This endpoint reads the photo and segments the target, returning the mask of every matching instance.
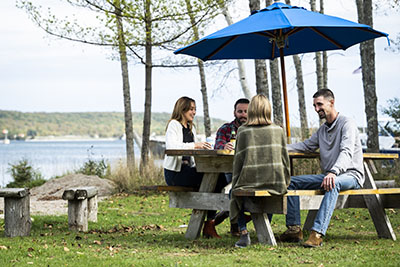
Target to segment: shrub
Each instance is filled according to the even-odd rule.
[[[81,168],[76,171],[76,173],[81,173],[87,175],[95,175],[101,178],[104,178],[110,174],[110,165],[103,159],[102,159],[98,161],[94,160],[91,158],[94,154],[93,150],[94,146],[92,145],[88,150],[87,148],[88,155],[88,159]]]
[[[101,178],[103,178],[107,176],[110,172],[110,168],[109,166],[104,159],[97,161],[90,159],[84,163],[83,167],[78,170],[77,173],[81,173],[87,175],[96,175]]]
[[[5,187],[12,188],[25,187],[30,188],[34,187],[39,186],[45,183],[46,181],[42,176],[40,172],[32,167],[29,163],[27,159],[23,159],[18,162],[19,163],[14,164],[10,164],[9,163],[10,167],[7,172],[11,173],[12,178],[13,177],[14,181],[6,185],[8,186]]]

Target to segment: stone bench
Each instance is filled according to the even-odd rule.
[[[30,216],[30,196],[29,189],[21,188],[0,188],[0,197],[4,197],[4,211],[5,231],[4,233],[6,237],[29,236],[32,224]]]
[[[81,187],[75,188],[66,189],[63,193],[62,199],[68,200],[68,224],[70,230],[80,231],[84,231],[84,232],[88,230],[88,221],[97,222],[97,209],[98,211],[97,197],[98,191],[96,187]]]

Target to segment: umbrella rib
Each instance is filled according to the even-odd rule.
[[[209,55],[204,58],[207,60],[208,60],[220,51],[234,40],[239,37],[238,36],[238,35],[231,37],[230,39],[219,47]]]
[[[299,28],[295,28],[288,32],[286,35],[289,36],[298,32],[305,29],[306,28],[302,28],[298,27]]]
[[[357,28],[359,29],[363,31],[364,31],[374,34],[385,37],[385,36],[387,37],[386,35],[380,32],[377,32],[372,29],[368,28],[364,28],[360,27],[361,28]]]
[[[275,47],[275,41],[276,37],[275,35],[270,33],[271,32],[264,31],[266,32],[257,32],[254,34],[262,35],[260,36],[271,38],[273,40],[272,43],[272,50],[271,59],[274,59]]]
[[[337,46],[338,48],[343,49],[343,46],[334,40],[318,30],[312,27],[309,28],[314,31],[323,37],[330,42]]]

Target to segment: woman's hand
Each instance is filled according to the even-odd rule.
[[[195,144],[195,149],[212,149],[212,145],[210,143],[206,142],[198,142],[196,143]]]

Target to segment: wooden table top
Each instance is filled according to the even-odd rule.
[[[190,156],[223,156],[234,157],[232,151],[226,150],[218,150],[196,149],[167,149],[165,152],[166,155],[173,156],[183,156],[181,155]],[[363,153],[364,159],[396,159],[400,156],[398,154],[376,153]],[[289,152],[289,156],[292,158],[318,158],[320,153],[311,153],[293,152]]]

